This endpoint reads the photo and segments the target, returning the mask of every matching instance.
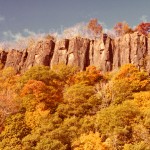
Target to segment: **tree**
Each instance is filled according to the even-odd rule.
[[[86,69],[86,71],[79,72],[74,75],[74,82],[77,83],[84,83],[90,85],[94,85],[94,84],[102,79],[103,79],[103,77],[99,69],[98,71],[95,66],[88,66]]]
[[[149,150],[150,148],[149,144],[147,144],[142,141],[142,142],[137,143],[133,144],[125,144],[124,149],[122,150]]]
[[[107,149],[104,143],[101,142],[101,139],[99,133],[95,132],[97,133],[90,132],[89,134],[83,134],[76,140],[72,143],[72,149],[75,150],[107,150]]]
[[[134,66],[136,65],[130,64],[125,64],[127,65],[123,65],[120,69],[118,73],[114,76],[114,81],[122,80],[122,79],[126,81],[128,84],[129,82],[130,87],[131,87],[133,92],[142,91],[146,90],[147,89],[150,82],[150,79],[148,73],[144,71],[140,71]]]
[[[0,135],[0,149],[4,149],[9,150],[7,149],[19,150],[21,147],[21,141],[24,137],[30,133],[31,129],[25,124],[24,116],[25,115],[21,113],[17,113],[13,115],[12,115],[7,118],[5,122],[5,126],[4,129]]]
[[[125,22],[119,22],[114,26],[114,30],[117,36],[121,36],[127,33],[132,33],[133,32],[131,28],[132,27],[128,27],[130,26]]]
[[[59,93],[57,89],[56,89],[52,86],[47,86],[44,82],[35,80],[29,80],[24,86],[21,91],[21,95],[20,95],[22,98],[23,107],[24,107],[28,110],[35,110],[37,105],[41,103],[43,103],[45,107],[42,109],[46,109],[47,107],[52,108],[56,106],[56,104],[62,100],[61,95],[62,97],[61,93]]]
[[[99,37],[102,32],[103,29],[101,24],[99,24],[97,19],[95,18],[94,18],[90,20],[87,26],[90,31],[92,31],[96,38],[98,36]]]
[[[143,22],[139,24],[135,29],[135,31],[139,31],[138,32],[147,36],[150,31],[150,23],[145,23]]]
[[[54,78],[55,74],[54,72],[50,71],[50,68],[46,66],[35,66],[31,68],[24,73],[23,76],[22,75],[18,83],[18,85],[19,83],[21,87],[25,85],[24,84],[28,82],[28,80],[35,80],[44,82],[45,84],[49,84],[49,80],[50,82],[51,78]]]
[[[131,101],[126,101],[121,104],[116,106],[111,106],[102,110],[97,113],[96,125],[95,126],[100,133],[105,136],[110,138],[112,141],[111,147],[117,147],[117,148],[124,145],[126,143],[131,141],[132,137],[132,128],[134,124],[135,122],[136,124],[136,119],[140,116],[140,112],[137,106]]]

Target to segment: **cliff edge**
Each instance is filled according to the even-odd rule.
[[[114,70],[118,68],[124,64],[131,63],[136,65],[140,69],[146,69],[150,74],[150,38],[136,32],[135,32],[131,34],[126,34],[118,38],[112,39],[106,35],[99,39],[92,40],[85,38],[79,37],[75,37],[71,39],[66,39],[58,40],[54,41],[53,39],[44,39],[33,44],[33,45],[22,51],[14,49],[7,51],[0,51],[0,60],[4,67],[4,68],[9,67],[13,67],[19,74],[24,72],[33,66],[38,65],[43,65],[53,67],[53,66],[63,62],[67,65],[73,65],[78,66],[83,71],[87,66],[92,65],[96,66],[99,69],[105,72]]]

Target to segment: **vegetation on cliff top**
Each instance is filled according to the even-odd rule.
[[[132,33],[137,32],[146,36],[149,36],[150,28],[150,23],[148,22],[142,22],[135,27],[134,28],[130,27],[128,23],[126,22],[125,21],[116,23],[112,29],[106,29],[106,26],[95,18],[93,18],[86,23],[82,22],[75,25],[71,27],[63,29],[61,29],[61,33],[59,33],[56,31],[55,31],[48,33],[32,34],[29,36],[25,37],[22,35],[14,41],[6,41],[0,42],[0,50],[18,49],[21,50],[31,46],[30,45],[34,44],[40,40],[44,40],[48,38],[50,38],[54,40],[59,39],[69,38],[69,39],[74,37],[79,36],[84,38],[93,39],[99,38],[103,36],[103,34],[107,34],[109,37],[114,38],[122,36],[128,33]],[[9,34],[13,35],[12,33]],[[26,31],[27,30],[23,31],[26,32]]]

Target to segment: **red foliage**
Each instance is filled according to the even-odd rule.
[[[140,23],[136,28],[135,31],[139,31],[137,32],[144,34],[145,35],[149,34],[147,33],[150,32],[150,23],[145,23],[144,22]]]

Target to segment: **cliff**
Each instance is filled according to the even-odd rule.
[[[57,40],[55,41],[52,39],[44,39],[41,41],[39,41],[22,51],[13,49],[8,51],[0,51],[0,60],[4,67],[4,68],[8,67],[12,67],[18,72],[22,73],[31,67],[37,65],[43,65],[52,67],[55,65],[63,62],[63,63],[71,65],[79,66],[82,71],[89,65],[93,65],[105,72],[107,71],[111,71],[116,69],[124,64],[131,63],[136,65],[140,69],[146,69],[150,74],[150,38],[136,32],[125,35],[121,37],[114,39],[109,38],[111,37],[104,36],[100,39],[93,40],[87,39],[81,37],[77,37],[70,39]]]

